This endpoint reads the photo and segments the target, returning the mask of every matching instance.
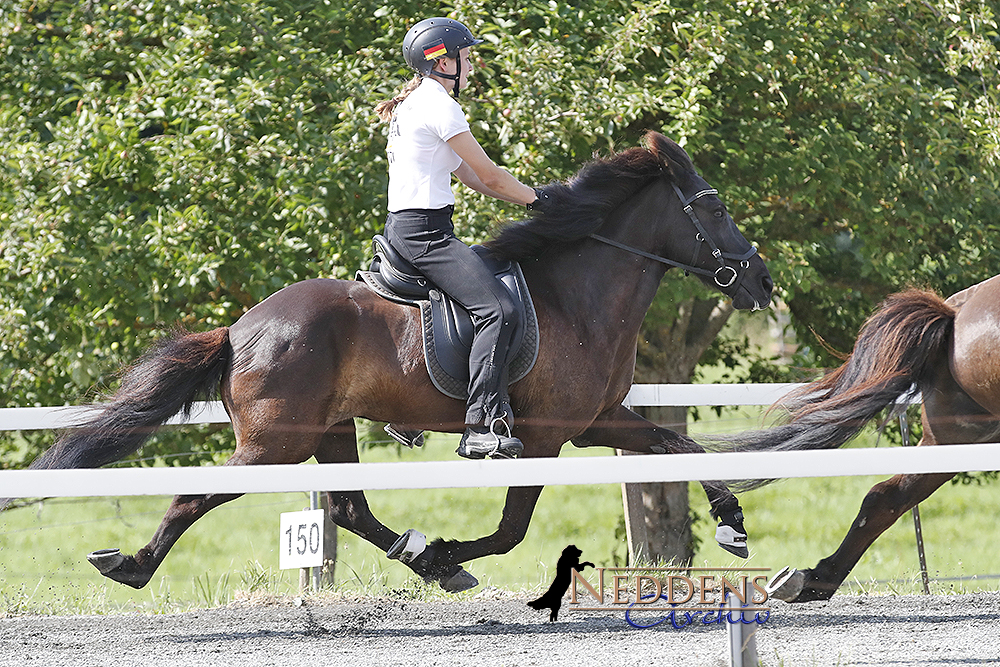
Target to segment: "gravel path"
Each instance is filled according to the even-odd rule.
[[[526,608],[525,600],[486,592],[474,599],[458,602],[418,602],[388,599],[343,602],[286,600],[264,604],[236,603],[224,608],[161,616],[20,617],[0,619],[0,665],[49,667],[158,665],[192,667],[254,667],[268,665],[322,666],[359,665],[473,665],[480,667],[515,665],[728,665],[728,637],[724,625],[694,625],[678,631],[666,623],[652,629],[636,630],[625,623],[623,615],[563,610],[557,623],[546,623],[547,613]],[[766,666],[835,665],[1000,665],[1000,592],[968,595],[880,597],[842,595],[829,602],[791,605],[769,600],[773,612],[757,633],[758,654]]]

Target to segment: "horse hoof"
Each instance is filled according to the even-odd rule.
[[[744,545],[729,545],[720,543],[719,546],[728,552],[733,554],[741,558],[746,559],[749,557],[749,553],[748,548]]]
[[[440,585],[445,592],[456,593],[471,589],[479,585],[478,580],[463,568],[459,568],[457,572],[449,578],[440,580]]]
[[[803,590],[805,582],[805,572],[790,568],[786,566],[783,568],[766,584],[765,589],[769,597],[775,597],[786,602],[795,602]]]
[[[87,555],[87,560],[98,569],[101,574],[107,576],[112,572],[120,567],[125,560],[125,556],[121,553],[119,549],[102,549],[91,553]]]

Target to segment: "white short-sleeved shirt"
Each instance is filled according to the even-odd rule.
[[[455,203],[451,187],[451,173],[461,165],[462,160],[446,142],[470,127],[460,106],[446,91],[440,83],[428,77],[397,107],[389,128],[387,151],[389,166],[388,209],[392,213],[407,209],[438,209]]]

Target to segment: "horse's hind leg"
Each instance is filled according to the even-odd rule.
[[[942,485],[953,477],[955,473],[942,473],[923,475],[898,475],[874,486],[865,497],[858,514],[838,549],[830,556],[821,560],[814,569],[790,571],[784,581],[774,580],[777,587],[771,595],[788,602],[804,602],[830,599],[866,551],[878,537],[908,511],[928,497]]]
[[[838,549],[810,570],[790,570],[780,579],[774,579],[775,597],[792,602],[801,602],[830,599],[872,543],[901,516],[928,497],[945,483],[954,477],[954,472],[922,475],[898,475],[874,486],[863,500],[860,511]],[[975,402],[955,382],[948,370],[947,359],[942,359],[935,370],[935,385],[923,387],[922,423],[923,433],[920,445],[924,446],[995,441],[1000,435],[1000,421]]]
[[[211,510],[225,503],[239,498],[243,494],[205,494],[174,497],[151,541],[133,556],[123,555],[116,549],[107,549],[91,553],[87,559],[105,576],[138,589],[147,584],[172,547],[189,527]],[[320,440],[319,427],[314,430],[303,427],[291,429],[281,425],[308,422],[305,418],[296,422],[294,416],[285,415],[280,410],[273,412],[259,412],[252,425],[245,422],[241,413],[234,413],[234,428],[237,439],[237,449],[225,466],[301,463],[312,456]],[[322,419],[317,415],[311,415],[313,423],[322,423]],[[296,416],[305,416],[301,410]]]
[[[538,499],[544,487],[512,487],[508,489],[500,521],[496,530],[491,534],[475,540],[461,542],[440,540],[432,544],[428,549],[438,563],[460,563],[489,555],[498,555],[507,553],[524,540]]]
[[[133,556],[127,556],[114,549],[97,551],[88,555],[88,560],[104,575],[114,580],[137,589],[144,587],[149,581],[172,547],[184,532],[196,521],[212,509],[232,500],[239,498],[242,494],[211,494],[207,495],[179,496],[174,498],[154,536],[147,546],[141,549]]]
[[[90,553],[87,558],[104,576],[138,589],[144,587],[150,580],[170,550],[187,529],[211,510],[225,503],[239,498],[244,494],[206,494],[178,496],[174,497],[151,541],[133,556],[121,554],[118,549],[107,549]],[[258,456],[247,455],[245,451],[259,451],[254,448],[239,448],[225,465],[249,465],[254,464],[300,462],[284,460],[278,461],[263,460]]]
[[[331,519],[337,525],[350,531],[387,553],[397,542],[401,536],[385,526],[372,514],[363,490],[342,490],[328,492]],[[405,564],[412,570],[427,581],[436,580],[446,591],[455,592],[474,587],[479,582],[456,563],[451,562],[446,566],[435,563],[435,550],[433,546]],[[321,463],[355,463],[359,461],[354,420],[350,419],[336,424],[324,433],[315,458]]]
[[[133,556],[121,554],[118,549],[107,549],[94,552],[88,555],[88,560],[106,577],[138,589],[144,587],[150,580],[172,547],[188,528],[212,509],[238,498],[244,494],[206,494],[178,496],[174,497],[157,530],[149,543]],[[244,465],[256,462],[247,460],[238,450],[225,465]]]
[[[399,537],[375,518],[370,509],[362,490],[353,491],[331,491],[327,493],[329,499],[330,515],[335,524],[352,532],[384,551],[388,550]],[[324,434],[315,457],[319,463],[355,463],[359,462],[354,421],[350,419],[335,425]]]

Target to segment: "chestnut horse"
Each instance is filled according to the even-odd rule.
[[[758,309],[768,305],[773,284],[764,263],[734,224],[714,190],[699,176],[685,151],[664,136],[649,132],[643,146],[589,163],[568,183],[552,185],[553,209],[505,228],[487,246],[499,256],[520,261],[537,313],[540,347],[534,368],[510,389],[516,433],[525,444],[524,457],[555,457],[568,440],[581,447],[604,446],[647,453],[703,451],[694,441],[646,421],[621,405],[632,383],[639,327],[667,268],[680,267],[731,297],[737,309]],[[419,310],[382,299],[362,282],[320,279],[291,284],[252,308],[232,326],[174,337],[151,350],[126,375],[102,414],[63,436],[32,468],[98,467],[135,452],[154,429],[199,398],[219,392],[233,425],[237,447],[227,465],[301,463],[314,456],[320,463],[358,462],[354,417],[390,423],[403,430],[462,431],[465,404],[439,392],[430,381],[422,352]],[[506,553],[523,540],[541,487],[509,488],[499,526],[494,533],[473,541],[438,541],[409,553],[406,564],[417,574],[454,592],[478,584],[459,564],[482,556]],[[181,534],[207,511],[239,496],[212,494],[175,497],[150,543],[130,557],[113,548],[90,554],[90,561],[108,578],[139,588],[145,585]],[[373,517],[362,490],[329,492],[332,521],[390,553],[401,537]],[[739,502],[722,482],[703,482],[719,530],[744,539]],[[745,551],[745,545],[720,542],[732,551]]]
[[[929,291],[913,289],[889,296],[862,327],[850,358],[837,370],[789,395],[775,405],[789,410],[787,424],[724,438],[736,449],[764,451],[837,448],[853,438],[862,427],[915,388],[921,392],[922,445],[992,443],[1000,439],[1000,276],[996,276],[945,299]],[[955,476],[955,472],[934,474],[900,474],[874,486],[864,499],[859,512],[837,551],[809,570],[786,569],[774,576],[768,587],[774,596],[792,603],[830,599],[871,544],[901,516]],[[758,486],[767,481],[744,484],[743,489]]]

